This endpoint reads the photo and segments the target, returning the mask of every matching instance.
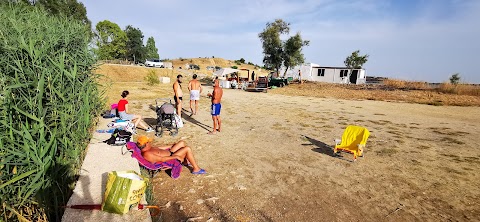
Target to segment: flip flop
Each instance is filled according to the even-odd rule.
[[[196,172],[192,172],[192,174],[200,175],[201,174],[206,174],[206,171],[204,169],[200,169],[200,170]]]

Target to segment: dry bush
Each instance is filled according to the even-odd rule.
[[[386,79],[384,80],[383,81],[383,85],[385,85],[385,86],[397,89],[405,88],[406,84],[405,85],[405,81],[392,79]]]
[[[464,84],[456,84],[446,83],[442,83],[437,90],[439,92],[451,94],[461,95],[480,96],[480,86],[476,85]]]
[[[439,92],[451,94],[456,94],[455,91],[455,85],[448,83],[442,83],[437,90]]]
[[[294,96],[308,96],[324,98],[331,98],[351,100],[366,100],[389,101],[397,101],[433,105],[441,106],[443,105],[466,106],[480,106],[480,96],[467,95],[463,94],[461,95],[439,92],[436,90],[431,89],[419,90],[385,90],[385,87],[378,85],[353,85],[337,84],[313,82],[308,82],[304,84],[291,84],[286,87],[270,90],[269,93],[280,94]],[[405,84],[407,83],[397,82],[397,85]]]
[[[104,75],[112,81],[115,82],[143,82],[149,73],[153,71],[158,77],[170,77],[172,80],[176,78],[177,72],[171,69],[157,68],[152,68],[140,66],[132,66],[109,64],[102,64],[99,68],[95,70],[96,73]]]
[[[431,87],[425,82],[413,81],[409,81],[390,79],[385,79],[383,82],[383,84],[389,88],[398,89],[418,90],[422,90],[431,89]]]
[[[407,84],[407,88],[409,89],[418,90],[422,90],[431,89],[431,88],[428,83],[424,82],[412,81],[408,81],[406,82]]]

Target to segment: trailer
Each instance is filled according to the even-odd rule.
[[[245,91],[252,92],[264,92],[266,93],[268,89],[268,78],[264,76],[260,76],[262,77],[257,77],[257,80],[249,83],[245,90]]]
[[[297,79],[312,81],[325,82],[332,83],[355,84],[366,84],[366,73],[365,69],[351,69],[347,67],[334,67],[322,66],[315,64],[311,63],[307,63],[302,65],[294,67],[288,70],[284,78],[291,77]],[[282,71],[284,72],[284,68]]]

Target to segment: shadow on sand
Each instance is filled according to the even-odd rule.
[[[202,128],[207,131],[211,131],[213,129],[212,127],[208,125],[198,121],[198,120],[195,119],[184,111],[181,113],[183,113],[182,117],[187,121]]]
[[[155,127],[157,124],[157,119],[155,118],[144,118],[143,121],[144,119],[145,123],[147,123],[150,127],[155,128]]]
[[[333,153],[333,147],[321,141],[319,141],[310,137],[305,135],[300,135],[309,141],[311,143],[309,144],[303,144],[301,145],[308,146],[316,146],[316,148],[313,148],[312,151],[330,156],[331,157],[338,158],[349,162],[353,162],[351,160],[345,159],[342,155],[341,157],[341,152],[339,152],[336,154]]]
[[[156,106],[152,104],[150,104],[149,107],[149,109],[155,112],[157,111],[156,108]]]
[[[208,125],[198,121],[196,119],[192,118],[190,111],[186,110],[187,109],[182,108],[182,118],[187,121],[204,129],[207,131],[211,131],[212,127]],[[157,122],[157,119],[151,118],[144,118],[144,120],[148,125],[152,126],[156,126]],[[151,110],[156,112],[156,108],[154,105],[150,104],[149,107]]]

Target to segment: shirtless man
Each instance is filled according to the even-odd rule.
[[[173,86],[174,96],[175,106],[177,110],[177,116],[178,114],[180,118],[181,117],[182,105],[183,94],[181,86],[182,80],[183,75],[177,75],[177,79],[174,83]]]
[[[197,75],[195,74],[194,73],[193,78],[189,83],[188,88],[190,92],[190,107],[192,115],[196,115],[198,111],[198,105],[200,97],[200,95],[202,91],[201,83],[197,80]],[[195,103],[195,111],[193,108],[193,103]]]
[[[211,101],[212,103],[211,108],[211,112],[213,123],[213,130],[208,133],[209,134],[216,134],[216,132],[220,132],[221,128],[221,120],[220,116],[221,106],[221,101],[223,94],[223,90],[219,86],[219,81],[217,78],[214,83],[214,89],[212,94],[208,93],[208,96],[211,97]]]
[[[151,139],[146,136],[140,135],[137,140],[137,145],[140,149],[143,157],[148,161],[152,163],[165,162],[170,160],[177,159],[185,165],[190,163],[192,167],[192,174],[204,174],[207,172],[198,166],[194,158],[193,153],[190,147],[186,146],[185,141],[179,141],[179,142],[169,146],[153,147],[151,145]]]

